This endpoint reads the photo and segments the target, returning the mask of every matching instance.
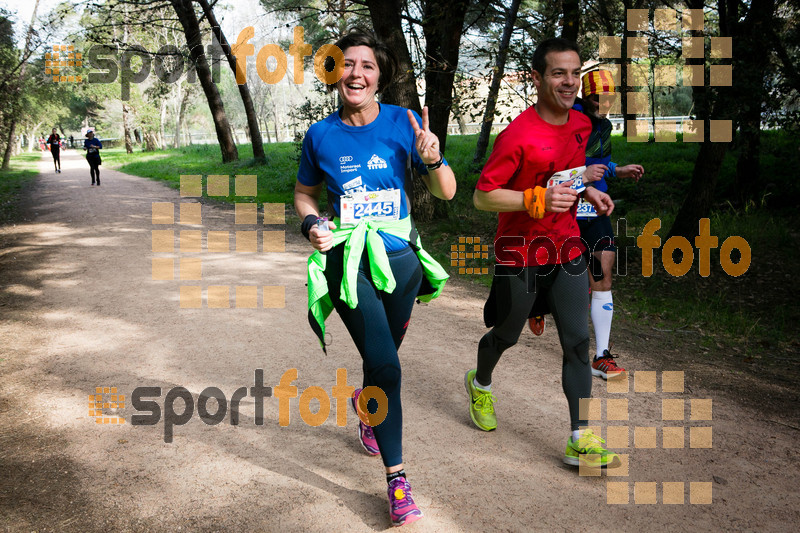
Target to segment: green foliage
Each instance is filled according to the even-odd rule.
[[[27,186],[31,184],[38,173],[38,162],[42,155],[38,152],[12,157],[10,165],[10,169],[6,171],[0,171],[0,225],[6,224],[16,221],[20,214],[20,202]]]

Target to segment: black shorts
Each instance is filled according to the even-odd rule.
[[[616,252],[615,239],[610,219],[607,215],[601,215],[596,217],[584,219],[577,219],[580,230],[581,237],[585,242],[588,248],[589,252],[609,251]]]

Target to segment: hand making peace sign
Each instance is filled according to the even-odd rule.
[[[414,131],[416,149],[424,164],[436,164],[440,159],[441,155],[439,149],[440,145],[438,137],[430,131],[429,125],[428,110],[426,105],[422,110],[422,127],[421,129],[412,111],[408,109],[407,113],[410,123]]]

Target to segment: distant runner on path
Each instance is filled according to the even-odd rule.
[[[91,186],[96,184],[100,187],[100,180],[99,167],[102,161],[99,152],[102,147],[100,140],[95,138],[94,131],[90,129],[86,134],[87,139],[84,142],[84,147],[87,151],[86,159],[90,166],[90,172],[92,180]]]
[[[54,163],[56,173],[61,173],[60,150],[60,137],[57,132],[56,128],[53,127],[51,135],[48,137],[47,141]]]

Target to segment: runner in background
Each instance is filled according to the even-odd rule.
[[[609,349],[610,334],[613,315],[612,276],[616,253],[615,240],[610,218],[605,214],[598,214],[590,203],[580,202],[577,217],[582,237],[589,248],[587,252],[590,275],[589,280],[592,293],[590,314],[595,334],[596,349],[592,366],[592,374],[607,379],[621,374],[625,369],[617,365]],[[605,193],[608,189],[607,179],[614,177],[638,181],[644,174],[643,166],[636,164],[620,166],[611,161],[611,140],[612,124],[606,117],[616,95],[612,74],[604,69],[585,73],[582,78],[583,98],[577,101],[575,108],[582,111],[592,122],[592,132],[587,143],[586,165],[599,164],[605,165],[608,169],[601,178],[590,185]],[[601,100],[600,95],[606,95]]]
[[[56,131],[56,128],[53,128],[51,134],[47,140],[47,144],[49,147],[54,163],[56,173],[61,173],[60,152],[60,137]]]
[[[556,172],[583,166],[591,124],[588,118],[572,108],[579,88],[581,64],[577,44],[564,39],[549,39],[540,43],[533,55],[533,78],[538,96],[537,103],[516,118],[497,136],[490,156],[476,185],[473,202],[478,209],[498,212],[498,227],[495,243],[496,266],[491,292],[484,309],[484,321],[491,329],[479,342],[476,367],[465,374],[471,420],[483,431],[493,431],[497,426],[492,387],[492,373],[504,351],[516,344],[538,295],[545,297],[557,326],[562,352],[562,387],[568,403],[571,430],[563,457],[565,464],[615,468],[621,464],[618,456],[602,447],[604,440],[587,428],[588,421],[580,417],[580,399],[591,398],[592,376],[589,360],[588,306],[588,281],[580,234],[575,217],[579,192],[572,180],[547,188],[549,178]],[[614,206],[609,196],[595,188],[587,187],[583,194],[601,213],[610,213]],[[584,172],[586,177],[597,178],[606,170],[602,165],[595,165]],[[535,384],[537,379],[527,379],[524,383]]]
[[[373,426],[359,422],[359,439],[369,455],[380,455],[385,467],[392,525],[398,526],[423,517],[413,499],[402,461],[401,367],[397,352],[405,336],[416,297],[429,299],[440,294],[448,275],[423,249],[412,220],[408,194],[412,167],[416,169],[434,196],[448,201],[456,192],[455,176],[439,150],[439,140],[429,129],[427,107],[421,117],[407,109],[380,103],[374,98],[392,82],[397,71],[397,61],[392,51],[368,32],[354,29],[335,44],[344,52],[344,71],[340,80],[328,90],[337,89],[343,107],[325,119],[311,126],[305,136],[295,190],[295,207],[303,222],[301,230],[316,250],[309,259],[309,320],[324,346],[324,320],[335,307],[363,359],[363,389],[356,389],[352,402],[361,419],[376,412],[379,402],[361,392],[368,387],[379,388],[389,401],[385,419]],[[336,218],[336,223],[320,218],[319,199],[324,187],[327,193],[328,208]]]
[[[99,167],[101,164],[101,158],[99,152],[102,148],[102,144],[99,139],[95,138],[93,129],[89,129],[86,134],[86,139],[84,142],[84,148],[87,152],[86,159],[90,166],[90,172],[92,180],[91,186],[96,184],[100,187],[100,180]]]

